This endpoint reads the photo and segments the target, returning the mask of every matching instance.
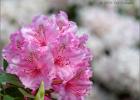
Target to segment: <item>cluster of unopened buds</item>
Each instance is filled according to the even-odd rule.
[[[10,43],[3,49],[2,53],[4,58],[9,64],[9,65],[6,71],[9,73],[14,74],[18,76],[25,88],[32,90],[32,94],[36,94],[41,82],[44,82],[45,91],[49,91],[45,94],[44,100],[50,100],[55,93],[58,100],[84,100],[85,96],[92,87],[92,82],[88,79],[92,76],[92,72],[90,67],[90,63],[92,59],[92,56],[90,52],[89,48],[86,47],[87,35],[79,36],[76,35],[77,29],[77,25],[73,22],[68,20],[68,18],[65,12],[60,11],[60,13],[54,15],[48,16],[41,15],[34,18],[31,24],[23,27],[17,31],[12,34],[10,38]]]

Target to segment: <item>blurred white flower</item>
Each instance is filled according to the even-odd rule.
[[[80,20],[83,26],[89,28],[91,32],[92,33],[98,36],[104,44],[105,45],[112,49],[116,49],[117,47],[124,46],[131,46],[136,44],[139,40],[139,23],[132,18],[131,17],[123,16],[118,15],[116,12],[106,10],[96,7],[86,7],[82,9],[80,9],[79,14],[81,20]]]

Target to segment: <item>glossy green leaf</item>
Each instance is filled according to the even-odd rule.
[[[34,96],[30,94],[23,89],[22,88],[18,88],[18,89],[25,97],[34,98]]]
[[[2,72],[4,73],[0,73],[0,84],[5,83],[9,83],[19,87],[23,87],[22,83],[20,81],[17,76],[12,74],[6,73]]]
[[[5,71],[8,66],[8,63],[4,58],[3,63],[3,68]]]
[[[14,98],[8,95],[5,95],[3,98],[3,100],[16,100]]]
[[[44,82],[42,81],[40,85],[40,87],[36,95],[34,100],[44,100],[45,92],[44,86]]]
[[[7,95],[14,98],[14,100],[24,100],[21,98],[24,98],[23,94],[19,91],[17,87],[15,87],[11,86],[13,87],[9,86],[4,88],[0,91],[2,93],[0,95],[3,96]]]

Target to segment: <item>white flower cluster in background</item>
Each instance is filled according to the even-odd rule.
[[[139,24],[134,18],[125,16],[121,16],[116,13],[113,11],[107,11],[103,9],[96,7],[86,7],[82,9],[80,9],[79,14],[81,20],[80,21],[84,27],[86,27],[90,30],[91,34],[94,34],[102,40],[104,44],[105,45],[112,49],[115,49],[121,46],[132,46],[136,44],[139,40]]]
[[[108,11],[104,9],[97,7],[86,7],[84,8],[79,10],[80,21],[82,26],[83,27],[88,29],[91,34],[90,33],[91,40],[89,40],[89,44],[90,48],[94,51],[95,61],[93,65],[94,72],[94,76],[96,77],[107,86],[116,91],[119,90],[117,91],[128,89],[133,95],[137,95],[140,93],[139,84],[139,55],[139,47],[138,47],[140,36],[139,31],[140,33],[139,26],[139,22],[134,19],[133,17],[120,15],[113,11]]]

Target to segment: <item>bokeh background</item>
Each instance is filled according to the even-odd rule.
[[[140,58],[139,53],[140,55],[140,23],[139,25],[140,19],[140,0],[0,0],[1,4],[0,20],[0,54],[1,56],[1,50],[9,41],[9,35],[13,32],[18,29],[22,26],[27,24],[31,22],[31,19],[35,16],[40,14],[44,14],[49,16],[50,14],[59,12],[61,10],[66,11],[68,15],[70,20],[75,21],[79,27],[79,31],[78,34],[82,34],[85,33],[89,35],[89,39],[87,44],[91,49],[92,54],[93,52],[94,58],[91,64],[94,72],[91,79],[93,82],[93,88],[90,93],[86,98],[86,100],[140,100],[140,79],[139,74],[140,76],[139,70],[140,64],[139,62]],[[0,56],[0,62],[2,62],[2,57]]]

